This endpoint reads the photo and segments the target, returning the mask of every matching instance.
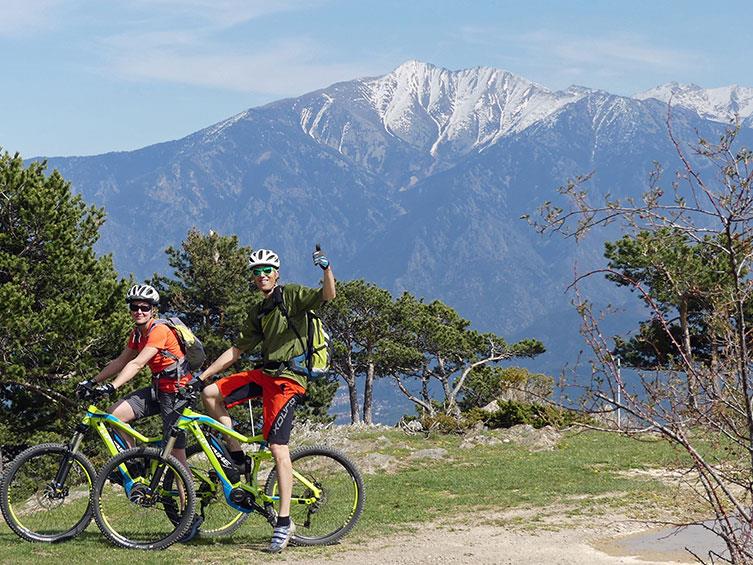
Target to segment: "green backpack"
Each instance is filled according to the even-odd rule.
[[[280,309],[290,328],[294,331],[304,350],[303,354],[293,358],[289,363],[289,369],[310,379],[315,379],[329,375],[332,355],[331,350],[331,338],[318,315],[312,310],[306,311],[307,329],[307,337],[305,341],[296,328],[291,322],[287,308],[284,302],[282,286],[277,286],[273,292],[273,304]]]

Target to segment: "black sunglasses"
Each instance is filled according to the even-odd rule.
[[[143,312],[147,312],[151,311],[152,307],[151,305],[143,305],[133,304],[133,303],[128,305],[131,312],[136,312],[138,311]]]

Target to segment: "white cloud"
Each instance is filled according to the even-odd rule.
[[[623,37],[619,38],[552,38],[540,40],[540,45],[548,45],[554,56],[566,62],[594,65],[643,65],[659,69],[686,68],[692,66],[694,59],[697,63],[695,55],[672,49],[668,49],[652,46],[648,40],[640,37]]]
[[[57,8],[63,4],[63,0],[3,0],[0,10],[0,36],[11,37],[25,36],[43,30],[53,29],[56,25]]]
[[[321,4],[326,0],[131,0],[131,6],[141,12],[150,19],[159,19],[165,16],[195,19],[209,25],[223,28],[229,27],[271,14],[275,13],[307,9]]]
[[[699,64],[699,53],[656,46],[651,40],[638,34],[603,37],[585,37],[540,30],[514,35],[496,28],[467,26],[460,29],[458,38],[465,43],[484,46],[502,52],[504,57],[513,60],[526,61],[537,60],[542,67],[562,68],[566,74],[584,74],[588,71],[606,75],[641,69],[647,71],[658,71],[678,69],[690,69]]]
[[[297,95],[338,81],[366,75],[373,71],[362,66],[343,63],[321,63],[329,59],[315,43],[299,39],[278,42],[262,51],[258,50],[251,53],[243,53],[222,49],[198,48],[201,38],[179,33],[177,41],[168,34],[152,34],[138,37],[134,43],[130,43],[133,37],[127,38],[132,49],[124,50],[122,44],[126,39],[111,40],[111,45],[120,45],[120,49],[107,63],[107,69],[125,79],[141,81],[161,81],[277,96]]]
[[[129,7],[131,17],[118,34],[99,37],[95,51],[104,59],[99,69],[101,73],[132,81],[165,82],[276,96],[296,95],[338,81],[364,75],[364,67],[340,63],[322,63],[333,59],[319,45],[305,38],[278,38],[274,43],[256,47],[243,41],[227,42],[224,30],[276,12],[302,10],[320,5],[328,0],[132,0]]]

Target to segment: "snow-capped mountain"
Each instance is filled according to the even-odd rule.
[[[553,363],[573,359],[568,355],[581,346],[577,321],[565,289],[572,280],[575,260],[581,270],[603,261],[603,240],[594,239],[577,249],[571,240],[540,237],[520,216],[534,213],[542,202],[559,198],[556,188],[578,175],[594,172],[588,188],[595,201],[608,192],[612,197],[638,196],[645,190],[656,161],[669,173],[681,167],[666,128],[666,102],[671,85],[631,98],[578,86],[556,92],[500,69],[480,68],[453,71],[410,60],[385,76],[345,81],[298,97],[247,110],[186,137],[133,151],[86,157],[48,159],[88,202],[105,208],[107,216],[98,250],[112,253],[119,272],[142,278],[168,270],[164,247],[180,245],[190,227],[238,236],[243,245],[276,249],[284,259],[284,280],[316,285],[318,275],[309,262],[313,244],[319,241],[331,256],[339,279],[365,278],[396,293],[407,290],[428,300],[441,299],[455,308],[478,329],[498,332],[509,338],[538,337],[546,343],[552,363],[539,369],[558,372]],[[751,88],[705,89],[675,86],[683,101],[673,112],[673,132],[683,142],[719,138],[730,111],[753,118]],[[614,288],[603,284],[595,290],[594,300],[612,301]],[[753,128],[742,130],[740,142],[752,147]],[[603,237],[618,238],[617,231]]]
[[[753,115],[753,88],[734,85],[715,88],[703,88],[694,84],[680,84],[676,82],[671,82],[635,95],[635,99],[644,100],[650,98],[654,98],[667,103],[671,101],[672,105],[695,110],[702,118],[728,123],[732,122],[736,116],[743,120]]]
[[[452,71],[417,61],[408,61],[385,76],[342,83],[300,98],[295,108],[299,115],[302,129],[314,139],[331,147],[377,173],[383,173],[383,163],[390,154],[400,153],[412,156],[421,165],[404,178],[392,179],[397,185],[410,186],[425,176],[447,168],[469,153],[482,151],[506,135],[519,132],[568,104],[588,94],[590,90],[578,88],[555,92],[503,70],[482,67]]]
[[[386,130],[417,147],[427,150],[435,157],[444,145],[450,145],[453,153],[462,154],[474,149],[482,149],[495,142],[508,133],[521,131],[566,104],[584,96],[584,92],[553,92],[528,80],[498,69],[481,67],[457,71],[451,71],[416,61],[409,61],[384,77],[363,81],[361,88],[363,95],[375,110]]]

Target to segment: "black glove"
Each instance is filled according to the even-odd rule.
[[[205,388],[206,384],[203,380],[197,377],[195,377],[186,384],[186,391],[191,395],[199,393]]]
[[[88,379],[78,383],[75,389],[75,394],[78,399],[83,400],[87,400],[92,398],[92,392],[97,382],[92,379]]]
[[[114,395],[116,390],[112,383],[105,383],[107,384],[97,386],[92,389],[92,399],[99,399],[104,397],[109,398]]]
[[[179,399],[184,400],[189,400],[193,401],[197,400],[200,393],[207,384],[195,375],[189,382],[178,387],[176,392]]]

